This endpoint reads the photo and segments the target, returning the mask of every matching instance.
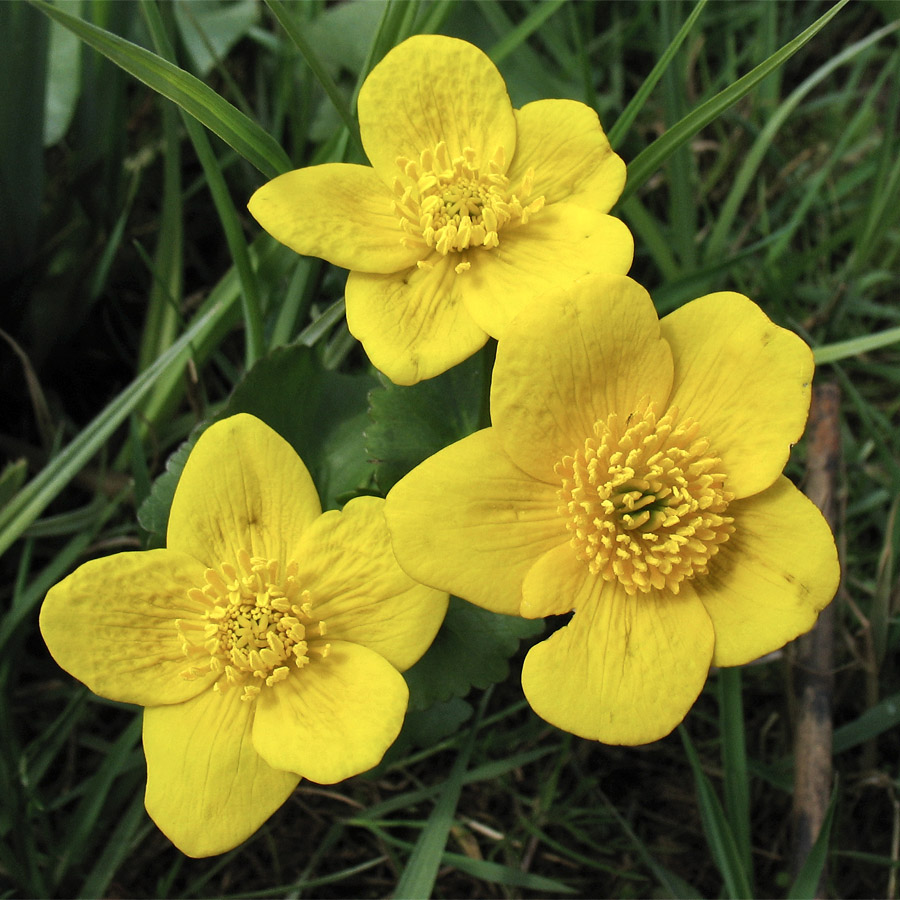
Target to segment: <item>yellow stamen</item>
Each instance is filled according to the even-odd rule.
[[[182,641],[182,650],[193,662],[181,675],[190,681],[209,672],[220,675],[213,690],[224,691],[234,684],[242,686],[242,700],[252,701],[264,686],[272,687],[290,676],[291,672],[308,664],[312,655],[321,658],[327,655],[330,645],[324,642],[325,622],[315,619],[309,591],[301,589],[297,576],[298,566],[293,562],[286,567],[282,577],[279,561],[250,556],[246,549],[237,553],[237,565],[222,563],[218,570],[210,569],[205,573],[205,587],[188,591],[189,598],[206,607],[201,621],[176,620],[176,626]],[[196,665],[198,657],[206,657],[203,666]]]
[[[491,249],[499,246],[501,230],[525,223],[544,206],[543,196],[527,202],[533,186],[534,174],[530,169],[524,176],[517,194],[510,191],[509,179],[505,176],[504,148],[499,148],[485,166],[481,165],[473,148],[465,148],[461,157],[451,158],[446,144],[442,141],[433,150],[425,149],[417,161],[399,157],[397,164],[408,183],[399,178],[395,179],[393,208],[400,220],[403,246],[435,250],[442,255],[463,252],[474,248]],[[465,260],[453,267],[458,275],[470,270],[471,261]],[[423,268],[432,265],[423,260],[417,264]]]
[[[734,495],[726,489],[720,461],[711,451],[709,440],[698,435],[699,426],[691,418],[680,421],[678,410],[673,408],[660,418],[655,405],[644,400],[623,424],[614,412],[594,426],[594,436],[587,438],[583,448],[558,462],[555,470],[563,482],[558,494],[576,557],[586,562],[590,571],[609,581],[618,580],[629,594],[665,589],[677,594],[682,581],[707,572],[708,562],[734,531],[733,518],[724,514]]]

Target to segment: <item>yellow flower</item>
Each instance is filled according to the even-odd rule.
[[[710,665],[738,666],[775,649],[809,629],[838,586],[839,570],[833,538],[820,512],[781,472],[807,418],[813,367],[812,352],[797,336],[773,324],[753,302],[736,293],[716,293],[695,300],[659,321],[647,292],[628,277],[598,274],[522,311],[499,344],[491,393],[492,426],[455,443],[422,463],[390,491],[385,512],[399,563],[418,581],[448,590],[496,612],[534,617],[574,613],[566,625],[529,651],[522,672],[523,691],[535,711],[547,721],[583,737],[616,744],[643,744],[666,735],[681,721],[703,687]]]
[[[418,35],[393,48],[371,72],[360,90],[358,105],[361,139],[372,166],[329,163],[285,173],[257,190],[248,205],[252,214],[271,235],[301,254],[319,256],[350,271],[345,290],[348,328],[363,344],[372,362],[396,383],[411,384],[438,374],[475,353],[490,336],[501,338],[511,317],[532,297],[591,272],[627,273],[633,257],[633,238],[623,222],[608,215],[625,183],[625,165],[611,148],[593,109],[570,100],[540,100],[514,111],[500,73],[484,53],[469,43],[444,36]]]
[[[414,583],[398,567],[392,555],[381,500],[365,497],[351,500],[342,511],[323,512],[307,469],[291,447],[262,421],[243,413],[214,424],[201,436],[188,459],[171,507],[166,549],[124,553],[87,562],[46,595],[39,623],[50,652],[59,664],[102,697],[144,706],[143,739],[148,771],[145,808],[164,833],[186,854],[197,857],[225,852],[252,834],[291,794],[301,777],[329,784],[374,767],[400,731],[409,695],[401,671],[413,664],[431,643],[446,611],[447,596]]]

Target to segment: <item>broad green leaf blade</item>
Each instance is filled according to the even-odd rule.
[[[29,0],[33,5],[80,37],[83,41],[152,89],[171,100],[215,133],[269,179],[292,168],[289,158],[273,138],[258,125],[200,80],[157,55],[110,32],[86,22],[43,0]]]
[[[405,675],[410,688],[410,710],[427,709],[435,703],[466,696],[472,687],[485,688],[506,678],[509,673],[508,659],[517,651],[520,640],[539,634],[543,627],[543,620],[532,620],[490,612],[452,596],[445,619],[430,649]]]
[[[753,896],[748,875],[744,868],[740,852],[718,797],[703,769],[695,749],[683,724],[678,730],[694,777],[703,828],[713,858],[723,878],[727,896],[736,900]]]
[[[840,0],[806,29],[771,56],[725,89],[696,108],[639,154],[628,167],[628,179],[620,202],[624,203],[634,192],[640,188],[671,154],[751,90],[764,78],[785,62],[836,16],[850,0]]]
[[[0,554],[1,556],[99,450],[115,430],[147,394],[159,377],[171,368],[180,369],[187,357],[191,343],[218,314],[219,306],[214,306],[206,314],[195,321],[179,339],[110,404],[57,456],[0,511]]]

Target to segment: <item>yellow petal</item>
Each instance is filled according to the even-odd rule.
[[[301,670],[292,670],[289,678],[260,693],[253,733],[253,742],[260,755],[274,766],[294,771],[315,782],[331,784],[368,770],[378,764],[399,733],[408,704],[408,689],[403,678],[393,666],[372,650],[352,643],[333,641],[328,656],[315,659]]]
[[[362,143],[374,168],[389,185],[400,172],[395,162],[399,156],[417,160],[422,151],[433,150],[439,142],[445,142],[452,158],[460,156],[466,148],[472,148],[484,165],[503,147],[507,166],[515,153],[516,123],[504,81],[495,66],[481,50],[467,42],[440,35],[417,35],[396,46],[376,65],[366,79],[359,93],[358,111]]]
[[[122,702],[144,705],[179,703],[200,693],[213,678],[211,674],[189,681],[180,676],[193,662],[185,657],[176,619],[200,622],[204,606],[188,598],[188,590],[203,586],[205,567],[189,556],[166,550],[124,553],[89,561],[49,591],[40,612],[40,627],[46,644],[57,663],[99,695]]]
[[[675,595],[654,592],[630,597],[617,583],[597,583],[592,602],[576,612],[569,624],[530,650],[523,665],[522,683],[525,696],[537,714],[558,727],[582,737],[611,744],[641,745],[663,737],[682,721],[704,685],[713,651],[714,635],[712,624],[701,602],[690,588]]]
[[[673,373],[670,348],[659,336],[659,323],[649,294],[630,277],[615,275],[593,275],[537,299],[518,315],[499,344],[491,391],[491,414],[499,440],[511,461],[535,477],[559,487],[554,465],[565,456],[583,447],[586,438],[593,435],[593,425],[613,412],[628,417],[643,397],[663,403],[668,397]]]
[[[341,511],[326,511],[304,534],[294,558],[299,561],[298,579],[311,593],[315,617],[327,622],[327,639],[353,642],[372,649],[402,671],[413,665],[431,644],[443,620],[448,603],[448,595],[424,586],[412,580],[400,567],[393,553],[383,511],[384,501],[373,496],[352,499]]]
[[[296,774],[271,768],[254,749],[251,737],[255,704],[242,701],[239,687],[223,693],[208,690],[187,703],[146,709],[144,713],[143,741],[147,764],[146,809],[153,821],[181,851],[192,857],[205,857],[225,852],[235,847],[251,835],[285,802],[300,780]]]
[[[482,607],[504,614],[518,614],[521,600],[522,581],[529,569],[542,554],[568,539],[563,519],[558,515],[556,489],[531,478],[510,462],[497,442],[493,429],[482,430],[448,447],[423,462],[391,489],[384,508],[399,563],[417,580],[451,592]]]
[[[349,331],[362,342],[371,362],[395,383],[409,385],[441,373],[475,353],[487,341],[487,334],[475,324],[460,297],[460,278],[453,269],[458,261],[453,253],[446,257],[432,256],[433,267],[410,269],[395,275],[371,275],[351,271],[346,284],[346,314]]]
[[[518,134],[516,154],[507,173],[513,192],[517,192],[529,169],[533,169],[533,188],[527,200],[543,196],[548,205],[564,199],[607,214],[618,199],[625,185],[626,164],[612,149],[594,110],[578,101],[559,99],[546,99],[527,104],[516,112]]]
[[[708,575],[696,577],[692,583],[712,619],[716,634],[715,665],[725,666],[743,664],[781,647],[813,626],[819,613],[834,597],[840,578],[840,569],[833,537],[819,510],[782,475],[765,491],[730,505],[729,512],[735,516],[735,532],[711,562]]]
[[[393,197],[390,190],[368,166],[332,163],[300,169],[280,175],[257,190],[248,204],[249,210],[263,228],[282,243],[301,254],[319,257],[344,268],[367,272],[387,274],[405,269],[415,264],[420,254],[400,243],[405,233],[399,227],[400,218],[392,210]]]
[[[201,436],[190,455],[176,490],[168,523],[167,544],[169,548],[186,552],[210,567],[236,560],[239,549],[244,549],[252,555],[284,562],[304,530],[322,512],[318,497],[307,469],[291,446],[264,422],[250,415],[239,414],[213,424]]]
[[[543,555],[528,572],[524,580],[520,613],[523,617],[532,618],[563,614],[586,607],[590,604],[598,585],[598,577],[590,573],[587,563],[576,558],[575,553],[568,540]]]
[[[499,247],[489,251],[475,250],[470,252],[471,269],[460,276],[459,289],[468,310],[475,322],[492,336],[502,340],[512,318],[535,298],[593,273],[625,274],[631,266],[633,255],[633,238],[627,227],[621,220],[572,203],[558,203],[542,210],[525,225],[501,231]]]
[[[725,485],[738,497],[747,497],[771,485],[786,464],[791,446],[803,432],[808,412],[813,371],[813,353],[798,336],[772,323],[759,307],[741,294],[722,292],[698,298],[665,317],[661,322],[662,334],[671,345],[675,362],[675,378],[671,401],[684,415],[696,418],[703,433],[710,439],[712,450],[722,459],[728,479]]]

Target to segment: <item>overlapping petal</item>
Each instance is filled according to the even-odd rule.
[[[707,677],[715,640],[713,625],[702,603],[689,588],[678,595],[664,594],[629,596],[619,584],[596,581],[590,602],[576,611],[570,623],[530,650],[522,668],[523,692],[536,713],[557,727],[586,738],[613,744],[643,744],[663,737],[680,723],[700,692]]]
[[[576,558],[575,552],[568,541],[543,554],[528,571],[523,582],[520,615],[527,618],[534,618],[563,614],[588,607],[592,601],[596,587],[597,578],[590,573],[587,563]]]
[[[191,453],[175,492],[168,525],[167,547],[190,554],[211,568],[225,562],[233,563],[242,549],[254,556],[284,561],[304,530],[322,512],[319,499],[307,469],[291,446],[273,430],[252,415],[240,414],[213,424],[201,436]]]
[[[329,655],[323,659],[316,658],[310,664],[259,696],[253,731],[253,744],[264,759],[274,766],[294,771],[318,783],[334,783],[376,766],[399,733],[407,707],[408,691],[405,680],[389,662],[367,647],[343,641],[332,641]]]
[[[399,562],[411,576],[426,584],[436,585],[497,613],[518,614],[523,579],[536,558],[568,539],[564,524],[557,513],[556,488],[535,480],[512,464],[499,445],[493,429],[484,429],[448,447],[423,462],[393,487],[386,501],[385,512]]]
[[[499,440],[511,460],[534,477],[555,485],[559,482],[552,468],[562,457],[583,446],[586,438],[593,435],[593,425],[613,412],[627,417],[643,397],[665,403],[672,384],[672,359],[669,345],[660,337],[658,319],[648,293],[627,276],[597,275],[585,278],[558,292],[537,299],[516,317],[498,348],[491,391],[491,414]]]
[[[727,487],[739,498],[751,495],[771,485],[785,466],[792,445],[801,436],[808,414],[813,367],[812,351],[798,336],[772,323],[757,305],[738,293],[720,292],[694,300],[661,320],[662,334],[671,345],[676,367],[671,402],[686,416],[696,417],[703,433],[710,438],[713,451],[720,456],[728,476]]]
[[[781,647],[812,627],[819,613],[830,601],[838,587],[840,571],[836,549],[830,530],[821,513],[787,478],[781,475],[770,488],[751,497],[733,503],[729,510],[735,517],[735,532],[712,562],[708,575],[692,582],[713,621],[717,637],[713,663],[724,666],[743,664]]]
[[[414,265],[420,254],[403,245],[399,217],[393,212],[391,191],[370,167],[339,163],[330,163],[287,172],[262,186],[251,197],[247,208],[264,229],[282,243],[301,254],[319,257],[344,268],[373,273],[392,273]]]
[[[240,689],[232,689],[222,694],[210,690],[183,704],[149,708],[144,711],[143,741],[147,764],[146,808],[150,816],[171,841],[186,854],[193,857],[211,856],[232,849],[256,831],[265,820],[282,805],[301,779],[295,773],[273,768],[262,759],[253,746],[252,733],[255,704],[242,702]]]
[[[39,615],[42,635],[55,661],[99,695],[119,701],[142,705],[181,703],[207,688],[212,678],[205,675],[192,682],[180,677],[190,664],[182,651],[182,639],[175,624],[177,619],[199,621],[204,608],[187,596],[190,589],[202,586],[205,567],[189,556],[166,550],[123,553],[87,562],[49,591]]]
[[[631,267],[634,243],[631,233],[621,220],[573,203],[563,202],[542,210],[525,225],[504,230],[499,247],[489,251],[474,250],[468,254],[473,268],[460,276],[457,287],[474,321],[494,338],[503,339],[514,316],[535,298],[597,272],[624,274]]]
[[[459,261],[452,255],[442,257],[436,254],[432,256],[433,267],[412,268],[396,275],[373,275],[351,271],[346,284],[346,310],[348,329],[363,344],[372,363],[397,384],[411,384],[434,376],[469,357],[485,343],[488,336],[473,320],[462,300],[461,281],[453,269]]]
[[[430,646],[446,613],[449,596],[412,580],[400,567],[393,554],[383,510],[384,500],[373,497],[358,497],[346,504],[342,511],[327,511],[305,532],[294,556],[299,563],[298,578],[311,592],[315,617],[326,621],[328,639],[349,641],[374,650],[401,671],[410,667]]]
[[[516,122],[503,78],[488,57],[473,44],[440,35],[415,35],[392,49],[370,72],[359,93],[358,106],[361,139],[368,157],[379,176],[390,186],[400,171],[395,164],[398,157],[417,159],[423,150],[433,150],[439,142],[445,142],[452,157],[460,156],[467,147],[474,149],[479,160],[491,160],[498,148],[503,148],[507,165],[516,150]]]
[[[624,162],[612,149],[594,110],[576,100],[548,99],[529,103],[516,111],[517,131],[517,152],[507,173],[513,192],[517,191],[528,171],[533,169],[534,179],[530,198],[543,196],[547,205],[564,200],[582,205],[601,213],[608,213],[622,193],[626,179],[626,167]]]

